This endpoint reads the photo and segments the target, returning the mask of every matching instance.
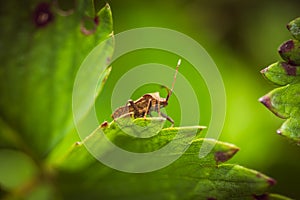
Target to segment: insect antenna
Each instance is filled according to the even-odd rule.
[[[167,102],[170,97],[173,91],[174,86],[176,81],[176,77],[178,72],[178,69],[181,63],[181,59],[179,59],[177,64],[175,73],[174,78],[172,85],[171,91],[170,89],[166,98],[166,100]]]

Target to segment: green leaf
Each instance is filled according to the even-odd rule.
[[[290,64],[295,65],[300,65],[300,42],[297,40],[289,40],[285,42],[279,47],[278,51],[280,55],[284,60]]]
[[[292,116],[299,116],[299,114],[300,96],[298,95],[300,91],[300,83],[295,83],[297,84],[293,84],[285,86],[275,89],[266,95],[261,98],[260,97],[260,102],[264,104],[268,109],[278,116],[282,118],[288,118]]]
[[[268,196],[268,200],[291,200],[293,199],[277,194],[269,194]]]
[[[101,42],[111,36],[112,30],[112,18],[109,6],[107,5],[98,12],[94,10],[94,2],[90,0],[77,1],[72,14],[68,15],[61,15],[52,3],[43,3],[32,0],[18,2],[7,2],[1,6],[1,10],[0,25],[6,29],[1,32],[0,42],[1,47],[6,53],[0,55],[2,63],[0,70],[0,115],[3,124],[14,132],[14,140],[9,141],[5,138],[3,146],[14,146],[20,149],[30,149],[31,154],[35,157],[42,157],[51,151],[51,149],[69,133],[74,130],[72,115],[72,89],[76,73],[83,60],[94,47]],[[92,29],[88,30],[88,23],[92,24]],[[38,17],[46,13],[47,18]],[[16,141],[22,141],[26,148]],[[21,6],[23,9],[14,9]],[[0,133],[0,142],[3,135]]]
[[[300,121],[299,117],[292,117],[290,118],[284,122],[282,126],[277,131],[277,133],[290,139],[294,141],[299,144],[300,144],[300,126],[299,121]]]
[[[261,73],[269,80],[274,83],[278,85],[285,85],[296,82],[296,81],[300,80],[299,75],[300,77],[300,68],[297,66],[291,65],[285,62],[277,62],[272,64],[266,68],[262,70],[261,69]]]
[[[37,175],[37,169],[32,159],[22,152],[6,149],[1,149],[0,152],[0,185],[4,188],[9,190],[17,188],[21,186],[31,179],[35,176]],[[15,173],[10,173],[13,171]]]
[[[64,137],[55,147],[48,156],[47,161],[48,164],[51,165],[55,163],[60,159],[57,158],[61,157],[62,154],[66,152],[72,144],[80,139],[77,132],[74,129],[74,131]],[[108,68],[104,70],[100,76],[97,88],[95,92],[95,98],[99,95],[102,90],[105,83],[111,71],[111,67]],[[96,66],[98,65],[93,65]]]
[[[288,29],[292,35],[295,39],[300,40],[300,17],[298,18],[297,18],[291,21],[287,26]]]
[[[138,152],[150,152],[160,148],[172,140],[177,133],[179,129],[180,129],[180,136],[177,140],[183,139],[189,135],[185,132],[197,132],[205,128],[200,126],[181,128],[175,128],[164,129],[154,136],[155,137],[143,138],[141,142],[141,140],[127,134],[129,131],[133,132],[137,132],[135,129],[130,127],[130,125],[124,128],[124,124],[126,124],[132,119],[128,118],[120,118],[117,123],[114,121],[109,124],[104,123],[103,125],[99,127],[92,133],[82,142],[76,142],[67,154],[61,156],[61,159],[57,159],[57,164],[60,168],[69,169],[80,169],[90,164],[94,159],[90,159],[90,153],[86,150],[85,145],[94,147],[94,151],[102,152],[102,155],[112,150],[100,143],[104,139],[103,137],[105,136],[100,133],[103,131],[106,137],[113,141],[116,145],[120,146],[124,149],[129,151]],[[143,132],[146,134],[148,134],[144,132],[152,132],[149,134],[153,134],[153,132],[157,131],[157,128],[161,128],[165,118],[156,118],[142,119],[138,118],[131,122],[137,126],[135,127],[144,127],[151,122],[151,126],[147,127]],[[122,128],[118,127],[118,123],[122,123]],[[140,129],[138,133],[140,135]],[[184,143],[184,140],[180,142]]]
[[[161,118],[142,118],[134,119],[131,124],[124,128],[123,124],[128,124],[128,119],[120,118],[118,123],[114,121],[109,124],[105,123],[97,129],[82,142],[75,143],[67,154],[63,155],[56,164],[56,168],[60,171],[58,184],[62,191],[64,198],[68,199],[100,197],[104,199],[189,199],[253,199],[253,195],[260,195],[266,192],[276,181],[256,171],[245,168],[237,165],[227,164],[220,164],[227,161],[238,151],[237,147],[231,144],[203,138],[200,132],[204,127],[198,126],[165,128],[160,131],[154,136],[147,138],[136,138],[130,135],[135,132],[137,127],[147,127],[146,124],[156,124],[144,132],[153,131],[153,127],[161,127],[160,123],[165,121]],[[92,156],[86,147],[91,147],[94,152],[98,152],[97,156],[112,156],[111,149],[101,143],[105,136],[111,140],[114,144],[132,152],[152,152],[167,145],[175,139],[176,144],[172,151],[163,156],[182,155],[180,158],[168,166],[159,170],[148,173],[137,173],[139,174],[119,172],[105,166]],[[199,158],[199,152],[200,148],[204,142],[214,148],[203,158]],[[88,183],[80,187],[77,191],[72,190],[74,182],[81,182]],[[191,139],[189,148],[184,152],[179,149],[187,140]],[[128,166],[136,164],[126,161],[122,164]],[[93,193],[88,192],[90,188],[93,188]],[[101,135],[102,130],[106,136]]]
[[[275,89],[266,95],[260,98],[260,102],[264,104],[269,110],[279,117],[284,118],[289,118],[285,122],[277,132],[279,134],[285,136],[290,139],[298,143],[300,142],[300,128],[299,124],[300,118],[300,95],[299,97],[300,89],[300,83],[296,83],[294,84],[290,84],[286,86]]]
[[[279,85],[284,86],[273,90],[266,95],[260,98],[259,101],[267,107],[271,111],[277,116],[282,118],[287,119],[283,124],[277,131],[278,134],[284,136],[297,143],[300,144],[300,133],[299,135],[300,127],[300,110],[299,112],[300,104],[300,81],[299,77],[300,73],[300,44],[299,40],[300,32],[300,17],[288,23],[287,27],[290,32],[295,39],[286,41],[280,46],[278,51],[280,55],[286,62],[277,62],[262,70],[261,73],[268,79],[272,82]]]
[[[26,0],[24,1],[11,1],[1,4],[0,11],[0,26],[5,27],[0,34],[0,47],[5,50],[5,54],[0,55],[2,63],[0,71],[0,147],[19,149],[23,158],[5,152],[1,162],[2,173],[0,177],[0,198],[11,199],[100,199],[142,199],[251,199],[265,195],[269,187],[274,184],[274,180],[256,171],[236,165],[229,165],[221,164],[231,158],[239,150],[236,146],[211,139],[204,139],[200,132],[202,126],[160,129],[165,121],[160,118],[137,119],[132,122],[137,125],[134,129],[130,124],[121,130],[116,123],[122,124],[122,119],[108,124],[104,123],[83,141],[73,144],[75,140],[80,140],[73,125],[72,112],[72,96],[74,80],[80,65],[91,50],[103,41],[107,41],[105,47],[99,51],[99,66],[108,61],[113,51],[112,24],[112,17],[108,4],[98,12],[93,0],[75,0],[73,7],[68,13],[59,9],[58,1],[40,2],[36,0]],[[168,167],[149,173],[132,174],[117,171],[102,164],[90,154],[85,147],[92,149],[96,156],[105,156],[109,158],[114,153],[109,146],[102,145],[101,141],[104,137],[101,132],[116,145],[125,150],[140,153],[154,152],[167,146],[175,140],[174,148],[162,155],[166,158],[176,156],[182,156]],[[95,73],[100,78],[95,93],[95,98],[99,95],[111,68]],[[199,149],[204,143],[213,149],[203,158],[199,158]],[[155,136],[138,139],[125,133],[148,135],[150,126],[151,134],[159,132]],[[17,172],[32,170],[31,174],[9,174],[8,169],[16,171],[19,166],[25,167]],[[137,163],[126,160],[122,164],[127,167],[134,167]],[[93,102],[81,101],[87,108],[91,108]],[[91,66],[97,66],[95,61]]]

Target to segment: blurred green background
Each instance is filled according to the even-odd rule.
[[[279,119],[258,102],[258,98],[265,94],[275,87],[263,78],[259,71],[268,65],[281,59],[277,53],[277,46],[292,37],[284,26],[290,21],[300,15],[300,2],[296,0],[274,1],[261,0],[245,1],[232,0],[226,1],[167,0],[163,1],[155,0],[150,1],[142,0],[113,0],[107,1],[110,5],[113,17],[114,34],[133,28],[149,26],[170,28],[188,35],[200,43],[208,52],[216,63],[223,78],[227,97],[227,108],[226,119],[222,133],[219,139],[226,142],[232,143],[240,147],[240,152],[229,162],[239,164],[259,171],[277,180],[277,185],[272,189],[272,193],[279,193],[296,199],[300,198],[300,178],[298,170],[300,166],[300,148],[275,133],[284,121]],[[117,80],[130,69],[138,65],[151,62],[161,63],[173,67],[178,60],[178,56],[167,52],[155,50],[144,50],[133,52],[124,56],[114,62],[111,74],[96,104],[99,121],[111,121],[110,115],[112,111],[110,108],[111,94]],[[208,126],[210,118],[210,102],[207,87],[200,76],[194,76],[194,71],[187,61],[183,60],[180,71],[192,84],[200,102],[201,118],[199,124]],[[9,151],[1,151],[0,160],[0,178],[20,166],[28,166],[21,176],[17,174],[10,180],[6,180],[13,188],[15,179],[25,179],[35,173],[36,169],[23,154],[14,153]],[[170,104],[166,109],[178,125],[180,117],[178,113],[179,103],[174,95],[170,100]],[[134,93],[132,98],[136,99],[145,93],[159,91],[165,97],[166,91],[158,86],[143,86]],[[47,196],[50,191],[42,186],[36,195]],[[5,55],[4,46],[1,45],[1,54]],[[175,85],[175,93],[181,87]],[[60,112],[64,112],[64,108],[60,108]],[[106,2],[102,1],[101,8]]]
[[[292,37],[285,27],[288,22],[300,15],[299,8],[300,2],[295,0],[281,1],[243,1],[233,0],[227,1],[165,0],[141,1],[137,0],[125,1],[108,1],[112,9],[115,34],[128,29],[147,26],[170,28],[183,33],[198,41],[208,52],[217,64],[224,81],[227,98],[227,112],[223,131],[219,139],[228,142],[235,144],[240,147],[240,152],[230,161],[260,171],[274,178],[278,181],[272,191],[295,198],[300,198],[300,177],[298,172],[300,165],[299,147],[276,134],[276,131],[284,121],[278,118],[261,105],[257,99],[276,87],[270,83],[260,74],[260,70],[272,63],[280,59],[277,49],[280,44]],[[99,104],[109,105],[109,97],[116,81],[131,68],[144,63],[155,62],[174,67],[178,58],[166,52],[151,50],[144,50],[131,53],[118,59],[113,65],[113,69],[109,79],[98,101],[99,120],[107,120],[110,110]],[[179,71],[192,83],[200,101],[201,116],[200,125],[208,125],[210,116],[210,104],[207,89],[201,77],[195,77],[191,67],[184,61]],[[176,98],[172,97],[167,108],[168,114],[178,121],[176,114],[177,103]],[[165,90],[157,87],[150,89],[146,87],[134,93],[133,100],[147,92],[160,91],[165,96]]]

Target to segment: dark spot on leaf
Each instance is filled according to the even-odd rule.
[[[272,112],[277,116],[284,119],[287,118],[281,115],[273,108],[270,97],[269,95],[266,95],[262,97],[259,99],[259,103],[260,102],[265,106]]]
[[[265,68],[260,71],[260,73],[264,74],[268,71],[268,67]]]
[[[33,12],[33,18],[34,22],[37,27],[44,27],[54,20],[54,16],[51,10],[51,6],[50,3],[43,2],[38,4]]]
[[[76,141],[75,146],[77,146],[81,145],[81,142],[77,142]]]
[[[94,19],[94,23],[98,26],[100,22],[99,17],[97,15]]]
[[[106,62],[107,65],[109,65],[111,61],[111,57],[107,57]]]
[[[271,178],[267,178],[267,181],[270,186],[272,186],[276,184],[276,181],[275,180]],[[264,178],[262,174],[261,173],[257,173],[256,176],[258,178]]]
[[[108,122],[106,121],[104,121],[100,126],[100,128],[104,128],[108,126]]]
[[[269,195],[267,194],[264,194],[260,195],[253,195],[253,198],[256,200],[268,200],[269,199]]]
[[[271,109],[271,101],[269,96],[267,95],[264,96],[259,99],[259,100],[261,103],[269,109]]]
[[[273,178],[268,178],[267,182],[268,182],[270,186],[272,186],[276,184],[276,180],[272,179]]]
[[[239,149],[232,149],[230,150],[225,152],[219,151],[214,154],[215,155],[215,159],[217,163],[222,162],[224,162],[230,159]]]
[[[293,40],[288,40],[288,41],[284,43],[280,46],[278,52],[281,54],[285,54],[283,53],[289,52],[294,48],[294,44]]]
[[[208,200],[218,200],[216,198],[210,197],[208,198],[206,199]]]
[[[296,76],[297,67],[284,62],[282,62],[281,65],[284,69],[285,70],[287,75],[292,76]]]

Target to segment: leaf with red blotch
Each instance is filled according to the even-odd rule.
[[[268,190],[275,184],[275,180],[259,172],[234,164],[222,164],[230,159],[238,152],[239,148],[234,145],[228,143],[217,141],[213,139],[205,138],[201,131],[204,127],[199,126],[183,127],[175,127],[165,128],[160,131],[154,136],[147,138],[138,138],[131,136],[128,132],[136,133],[136,129],[151,124],[142,133],[153,132],[152,128],[163,127],[159,124],[164,123],[164,118],[138,118],[133,120],[129,118],[120,118],[118,122],[104,123],[82,141],[74,144],[66,154],[62,155],[57,161],[55,165],[59,172],[61,177],[70,177],[61,179],[57,182],[59,189],[67,186],[70,188],[63,190],[63,197],[67,199],[80,198],[90,198],[94,195],[100,198],[107,199],[147,199],[195,199],[254,199],[264,194],[268,196]],[[170,156],[181,156],[168,166],[156,171],[145,173],[131,173],[119,172],[103,165],[96,158],[104,157],[113,159],[115,151],[103,143],[106,136],[112,143],[126,151],[144,153],[153,152],[164,147],[170,143],[175,141],[175,145],[169,151],[159,157],[166,159]],[[142,164],[145,168],[154,164],[157,157],[151,156],[140,164],[140,160],[134,160],[121,162],[122,168],[130,168]],[[93,193],[88,192],[89,188],[81,187],[75,192],[71,189],[74,184],[79,182],[88,183],[93,189]],[[205,157],[199,159],[199,151],[202,145],[211,148]],[[189,144],[186,150],[182,152],[182,148],[185,144]],[[120,129],[119,124],[127,126]],[[132,123],[131,127],[128,121]]]
[[[300,144],[300,85],[300,43],[299,39],[300,31],[300,17],[288,23],[287,27],[295,39],[289,40],[285,42],[280,46],[278,51],[281,56],[285,61],[284,62],[280,61],[273,64],[262,70],[261,72],[267,79],[276,84],[283,86],[273,90],[259,99],[260,102],[264,105],[272,112],[277,116],[284,119],[287,119],[281,127],[277,131],[278,134],[284,136],[297,143]]]

